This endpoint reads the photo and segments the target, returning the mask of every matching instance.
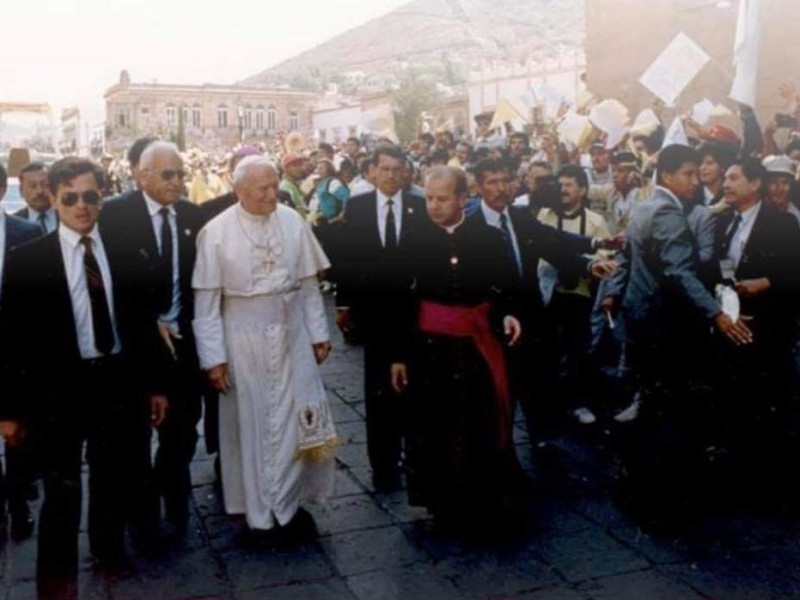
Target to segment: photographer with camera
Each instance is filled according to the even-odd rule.
[[[614,153],[611,160],[612,166],[612,179],[610,183],[589,186],[587,194],[589,202],[589,208],[603,216],[612,234],[618,234],[624,232],[634,207],[651,196],[653,190],[649,180],[642,177],[636,157],[632,152],[623,151]]]

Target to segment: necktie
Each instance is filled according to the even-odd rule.
[[[397,236],[394,213],[392,209],[393,205],[393,201],[391,199],[387,201],[387,213],[385,221],[385,239],[384,248],[388,250],[394,250],[397,246]]]
[[[509,228],[507,216],[504,214],[500,214],[500,228],[504,235],[507,246],[507,250],[512,261],[518,273],[521,274],[520,266],[517,260],[517,256],[515,251],[513,239]]]
[[[42,230],[45,235],[48,233],[47,225],[46,220],[46,213],[42,212],[43,213],[39,213],[38,219],[37,219]]]
[[[725,246],[724,248],[726,257],[730,255],[731,245],[736,234],[741,224],[742,220],[741,214],[737,212],[732,223],[728,232],[725,239]]]
[[[162,288],[161,305],[163,312],[168,312],[172,306],[173,296],[173,241],[172,230],[169,220],[169,210],[166,206],[158,210],[161,217],[161,246],[160,250],[161,272],[161,284]]]
[[[102,274],[92,250],[92,238],[85,236],[80,239],[84,247],[84,268],[91,309],[92,323],[96,350],[105,355],[109,354],[113,348],[115,343],[107,297]]]

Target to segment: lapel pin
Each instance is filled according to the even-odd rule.
[[[414,212],[414,211],[413,207],[409,207],[407,210],[408,215],[409,214],[413,214]]]
[[[184,231],[184,235],[186,236],[190,236],[191,234],[191,230],[189,229],[185,229]]]

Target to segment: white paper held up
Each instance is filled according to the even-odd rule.
[[[734,45],[733,56],[733,61],[736,71],[730,94],[730,98],[749,107],[755,107],[756,100],[760,37],[761,37],[761,11],[760,0],[740,0]]]
[[[643,74],[638,81],[669,106],[672,106],[689,83],[709,61],[710,57],[703,49],[684,33],[680,32]]]

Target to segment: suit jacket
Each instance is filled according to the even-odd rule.
[[[18,210],[13,213],[13,216],[30,223],[28,220],[29,216],[30,208],[26,206]],[[56,223],[58,223],[58,213],[56,213]],[[41,227],[40,229],[40,235],[41,233]]]
[[[715,300],[702,281],[698,271],[698,255],[695,240],[684,209],[663,189],[658,186],[651,200],[640,205],[632,216],[627,232],[627,243],[623,254],[627,267],[627,285],[624,292],[622,307],[625,315],[627,335],[633,341],[648,344],[658,344],[667,339],[675,340],[684,332],[692,339],[720,310]]]
[[[371,323],[379,324],[391,314],[394,295],[407,289],[411,283],[407,277],[408,271],[404,264],[404,255],[409,234],[427,220],[423,198],[403,193],[403,211],[397,250],[385,251],[381,243],[377,220],[377,195],[374,191],[351,198],[346,205],[343,222],[340,229],[341,242],[333,253],[337,285],[336,306],[352,308],[354,316],[367,333],[378,333],[370,327]]]
[[[141,323],[142,327],[155,330],[157,320],[162,308],[160,303],[166,292],[164,286],[170,284],[164,280],[161,272],[157,239],[142,191],[135,190],[121,195],[105,203],[99,219],[99,227],[105,243],[109,261],[115,268],[115,290],[119,290],[121,301],[120,313],[127,321]],[[206,221],[206,215],[198,206],[184,200],[175,203],[178,245],[179,284],[181,295],[181,311],[177,319],[183,341],[184,357],[193,366],[197,361],[192,322],[194,315],[193,289],[191,283],[196,254],[196,236]],[[153,351],[153,357],[147,362],[149,387],[168,392],[176,382],[177,366],[168,353],[165,344],[161,343]]]
[[[137,190],[120,195],[105,204],[100,216],[99,227],[106,243],[109,260],[125,265],[125,271],[119,275],[125,280],[120,283],[128,291],[146,286],[151,301],[157,304],[161,287],[166,283],[159,276],[159,255],[157,239],[142,191]],[[196,237],[206,222],[206,215],[199,207],[182,199],[175,204],[178,242],[179,283],[181,294],[181,313],[178,319],[182,335],[191,335],[191,322],[194,314],[193,295],[191,282],[196,256]]]
[[[82,360],[80,353],[65,268],[58,233],[54,232],[17,248],[7,257],[5,288],[3,292],[3,306],[0,312],[0,334],[4,340],[14,340],[13,348],[5,344],[2,350],[5,390],[0,403],[0,417],[11,418],[46,417],[53,403],[67,401],[80,393],[80,381],[76,381],[75,374]],[[127,318],[124,307],[124,296],[116,286],[119,267],[110,265],[117,327],[123,358],[135,360],[135,356],[149,357],[158,343],[157,334],[152,328],[144,328],[141,323]],[[128,391],[137,384],[146,392],[146,377],[119,384]]]
[[[562,271],[562,276],[568,279],[576,279],[585,273],[590,260],[581,255],[594,252],[591,238],[563,232],[543,224],[539,221],[525,207],[509,207],[509,221],[516,237],[520,252],[522,274],[517,279],[516,286],[513,291],[517,299],[521,304],[519,313],[525,320],[536,319],[544,308],[539,285],[538,268],[540,258],[546,260]],[[487,225],[483,211],[480,209],[467,218]]]
[[[685,206],[687,223],[694,239],[697,252],[697,270],[701,279],[709,288],[716,282],[718,269],[717,254],[716,231],[718,214],[708,207],[694,201]],[[625,252],[618,252],[613,259],[618,263],[618,267],[614,274],[600,284],[596,306],[596,310],[605,297],[612,296],[621,298],[624,294],[627,284],[630,266]],[[637,205],[634,211],[640,210],[641,205]]]
[[[754,343],[789,343],[787,337],[791,333],[793,321],[797,314],[797,303],[800,286],[800,269],[797,264],[800,253],[800,229],[796,221],[791,215],[783,213],[766,202],[762,203],[734,275],[737,281],[767,277],[770,282],[770,289],[763,295],[755,298],[741,299],[741,314],[754,317],[750,325],[754,332]],[[725,246],[726,233],[735,215],[735,211],[729,211],[719,217],[716,232],[718,258],[722,258],[727,250]]]
[[[29,207],[26,206],[18,210],[13,213],[13,216],[17,217],[21,219],[27,220],[29,216]]]
[[[15,248],[27,242],[42,236],[42,229],[36,225],[28,222],[21,218],[9,215],[5,215],[5,250],[7,254]]]

